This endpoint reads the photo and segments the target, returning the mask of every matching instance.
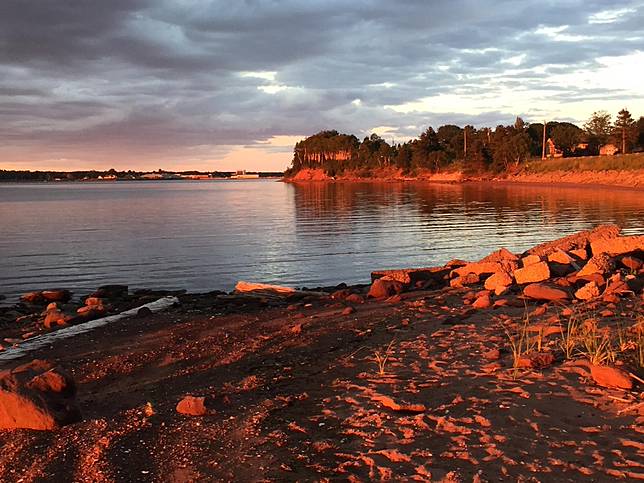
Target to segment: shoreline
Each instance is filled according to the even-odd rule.
[[[0,430],[0,480],[59,479],[97,481],[214,481],[351,479],[417,479],[425,481],[482,481],[534,477],[542,481],[644,477],[641,465],[644,418],[644,365],[638,367],[632,339],[644,322],[644,236],[620,236],[618,227],[603,226],[536,246],[518,255],[501,249],[476,262],[453,261],[439,267],[373,271],[371,285],[341,285],[309,291],[255,284],[239,284],[237,293],[214,292],[202,294],[162,291],[129,292],[126,286],[106,286],[71,303],[69,293],[41,292],[25,298],[20,322],[4,318],[0,325],[5,355],[39,334],[53,334],[49,342],[17,360],[0,362],[5,372],[36,358],[48,360],[75,381],[77,393],[73,401],[83,417],[43,432],[25,429]],[[83,327],[65,316],[78,313],[78,308],[97,315],[95,329],[66,338],[55,338],[58,327]],[[609,333],[614,358],[608,361],[589,351],[570,327],[600,338]],[[145,310],[102,326],[100,319],[165,297],[177,296],[178,302],[157,313]],[[0,427],[7,423],[0,410]],[[51,329],[42,326],[49,317]]]
[[[459,172],[455,172],[432,174],[423,174],[417,177],[407,177],[398,175],[367,177],[363,178],[350,175],[333,178],[327,176],[319,170],[303,170],[301,174],[288,178],[281,178],[283,182],[298,184],[303,183],[357,183],[364,182],[403,183],[414,182],[425,183],[448,184],[487,183],[503,185],[542,185],[568,187],[599,187],[609,189],[619,189],[644,190],[644,170],[624,171],[591,171],[569,172],[560,171],[514,175],[492,176],[466,176]]]

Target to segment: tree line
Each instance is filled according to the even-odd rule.
[[[627,109],[621,109],[613,122],[610,114],[604,111],[595,111],[582,128],[572,123],[551,121],[546,123],[545,132],[543,123],[527,123],[518,117],[513,125],[499,125],[494,129],[488,127],[476,128],[470,125],[463,127],[449,124],[441,126],[436,130],[430,126],[415,139],[402,143],[388,142],[377,134],[372,134],[361,141],[354,135],[342,134],[335,130],[322,131],[299,142],[295,146],[291,167],[286,172],[287,177],[307,168],[322,168],[328,176],[336,176],[347,170],[361,171],[365,174],[376,168],[393,167],[401,169],[406,173],[412,173],[420,169],[433,171],[448,170],[461,170],[467,174],[508,172],[518,168],[530,158],[539,158],[550,153],[545,144],[546,139],[552,140],[560,155],[565,157],[598,155],[601,146],[612,142],[622,154],[644,150],[644,116],[635,121]]]

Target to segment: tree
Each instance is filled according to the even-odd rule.
[[[551,137],[557,147],[564,151],[565,155],[569,155],[581,140],[581,138],[583,131],[572,123],[557,123],[551,133]]]
[[[636,136],[635,123],[629,111],[625,108],[620,110],[615,121],[614,127],[616,140],[621,138],[621,153],[623,154],[627,152],[627,148],[630,148],[635,140]]]
[[[641,116],[637,122],[637,140],[636,142],[639,149],[644,149],[644,116]]]
[[[605,111],[595,111],[589,119],[584,125],[584,128],[589,136],[589,141],[593,144],[599,145],[606,144],[612,132],[611,119],[611,115]]]

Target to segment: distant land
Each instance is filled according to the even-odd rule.
[[[610,113],[596,111],[582,128],[570,122],[527,123],[518,117],[513,125],[477,128],[470,126],[443,125],[436,130],[430,126],[417,138],[402,143],[388,142],[377,134],[372,134],[361,141],[354,135],[340,133],[335,130],[322,131],[299,142],[295,146],[291,165],[285,173],[285,179],[293,181],[357,180],[373,179],[384,180],[399,180],[414,179],[436,181],[456,181],[501,178],[520,181],[523,177],[532,182],[561,182],[644,186],[644,115],[636,121],[627,109],[621,109],[613,123]],[[598,177],[597,172],[612,172]]]
[[[41,171],[19,170],[0,170],[0,181],[11,182],[64,182],[87,181],[118,181],[169,180],[204,180],[229,179],[276,178],[283,177],[283,172],[251,172],[239,171],[235,172],[221,171],[204,172],[200,171],[183,171],[179,172],[160,170],[150,172],[140,171],[118,171],[111,169],[104,171],[97,170],[79,171]]]

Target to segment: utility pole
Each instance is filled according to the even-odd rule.
[[[465,126],[464,129],[464,159],[466,159],[467,155],[467,126]]]
[[[545,160],[546,158],[546,150],[545,146],[546,142],[546,125],[547,123],[544,119],[543,130],[542,150],[542,160]]]
[[[622,147],[621,154],[627,154],[625,153],[626,149],[626,126],[622,126]]]

